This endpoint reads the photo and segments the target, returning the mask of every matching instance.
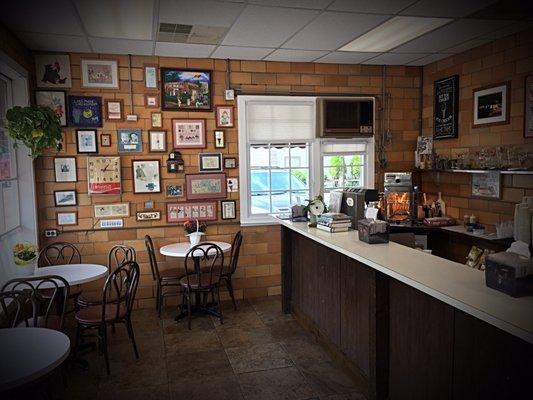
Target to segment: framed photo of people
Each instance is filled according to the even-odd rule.
[[[123,128],[117,129],[118,153],[142,152],[142,130],[139,128]]]
[[[433,125],[433,135],[434,139],[458,138],[459,102],[459,76],[455,75],[434,82],[434,102]]]

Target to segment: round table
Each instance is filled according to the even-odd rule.
[[[68,264],[64,265],[57,265],[38,268],[37,271],[30,277],[34,277],[50,275],[58,275],[65,279],[71,286],[85,283],[99,279],[107,275],[108,271],[106,266],[94,264]]]
[[[9,328],[0,330],[0,370],[0,389],[5,390],[12,389],[33,381],[51,372],[56,368],[68,357],[70,349],[70,340],[66,335],[58,331],[42,328]]]
[[[166,245],[160,248],[160,253],[163,255],[173,257],[185,257],[189,251],[193,246],[193,245],[188,242],[184,242],[180,243],[177,243]],[[230,243],[216,241],[212,242],[208,242],[216,245],[221,248],[222,252],[228,252],[232,247]],[[213,249],[208,253],[211,253],[215,250]],[[198,255],[200,256],[200,252]]]

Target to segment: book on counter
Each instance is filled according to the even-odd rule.
[[[346,232],[349,230],[349,226],[341,227],[330,227],[323,225],[317,223],[317,227],[318,229],[332,233],[342,232]]]
[[[351,226],[351,217],[343,213],[326,213],[319,216],[317,222],[317,228],[325,231],[332,232],[343,232],[347,231]]]

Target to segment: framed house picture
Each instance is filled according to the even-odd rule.
[[[173,149],[188,148],[206,148],[205,119],[190,120],[184,119],[172,119],[173,137]]]
[[[491,125],[509,124],[510,107],[510,96],[511,86],[510,82],[505,82],[500,84],[479,88],[473,90],[473,128]]]
[[[152,112],[151,115],[151,124],[152,128],[162,128],[163,124],[162,113],[160,112]]]
[[[222,219],[225,220],[232,219],[236,219],[236,201],[234,200],[223,200],[225,201],[221,201],[221,207]]]
[[[95,156],[87,158],[87,170],[88,192],[89,195],[117,195],[121,194],[121,164],[119,156]]]
[[[237,159],[234,157],[225,157],[224,160],[224,169],[233,169],[237,168]]]
[[[102,134],[104,133],[100,134],[100,145],[103,147],[111,147],[111,135],[109,134]]]
[[[199,172],[222,172],[222,153],[199,153],[198,158]]]
[[[37,105],[49,107],[58,115],[60,119],[60,123],[62,127],[67,127],[66,100],[66,91],[37,90],[36,89],[35,93],[35,100]]]
[[[101,97],[93,96],[68,96],[68,105],[67,109],[68,113],[68,123],[70,127],[93,128],[102,127],[103,122],[102,117]]]
[[[533,75],[531,75],[526,77],[525,82],[525,97],[524,104],[525,108],[524,115],[524,137],[528,138],[533,137]]]
[[[196,219],[200,221],[210,221],[217,220],[217,202],[199,202],[193,203],[167,203],[167,222],[171,223],[178,222],[182,222],[191,219]]]
[[[58,89],[63,88],[70,88],[72,85],[71,79],[70,58],[68,54],[40,54],[35,56],[36,77],[37,87],[42,88]]]
[[[224,131],[220,130],[216,130],[215,132],[214,130],[214,138],[215,148],[224,148],[225,146],[225,138]]]
[[[104,109],[105,117],[106,121],[123,121],[124,119],[123,108],[124,110],[123,103],[123,99],[104,99]]]
[[[459,76],[455,75],[434,82],[434,97],[433,130],[433,139],[437,139],[458,138],[459,103]]]
[[[129,203],[116,203],[114,204],[100,204],[94,205],[94,214],[95,218],[121,218],[130,216],[130,212]]]
[[[161,106],[163,110],[170,111],[211,111],[212,107],[212,95],[211,91],[212,75],[212,71],[202,70],[191,70],[175,68],[161,68]]]
[[[234,128],[234,110],[233,106],[219,105],[221,106],[216,106],[216,128]]]
[[[160,220],[161,218],[161,211],[157,211],[153,210],[155,211],[147,211],[137,212],[136,215],[136,220],[141,222],[144,221],[151,221]]]
[[[66,212],[56,212],[56,221],[58,226],[73,225],[77,225],[77,212],[73,211],[70,211]]]
[[[117,130],[117,135],[118,151],[119,153],[142,152],[142,130],[139,128],[122,128]]]
[[[89,59],[81,59],[81,87],[88,88],[119,89],[118,62],[115,60]]]
[[[56,207],[75,206],[77,205],[77,201],[76,190],[61,190],[57,191],[54,191],[54,203]]]
[[[227,194],[226,187],[226,173],[212,173],[210,174],[186,174],[186,195],[187,199],[192,200],[223,198],[226,198]]]
[[[166,130],[149,130],[149,152],[166,152]]]
[[[157,193],[161,192],[160,171],[160,164],[159,160],[132,160],[133,178],[133,189],[134,193]]]
[[[153,64],[145,64],[144,67],[144,80],[145,88],[150,89],[157,89],[158,85],[157,70],[157,65]]]
[[[77,182],[76,157],[54,157],[55,178],[55,182]]]
[[[166,185],[165,189],[166,197],[169,198],[174,198],[183,197],[184,195],[183,189],[183,185],[175,184],[177,185]]]
[[[76,132],[77,154],[93,154],[98,152],[97,139],[97,131],[94,129],[77,129]]]
[[[158,95],[154,94],[145,94],[145,107],[148,108],[157,108],[159,107],[158,100]]]

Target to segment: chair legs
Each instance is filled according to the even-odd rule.
[[[131,322],[132,321],[128,318],[125,322],[127,328],[128,334],[129,337],[132,343],[134,352],[136,359],[139,359],[139,355],[134,335],[133,328]]]
[[[110,375],[110,367],[108,351],[107,342],[107,326],[108,325],[104,324],[99,327],[99,347],[104,356],[106,367],[107,375]]]
[[[220,315],[220,320],[221,326],[223,323],[223,315],[221,303],[220,298],[220,286],[217,286],[216,290],[217,294],[217,305],[218,311]]]
[[[227,288],[233,304],[235,312],[237,309],[236,302],[235,300],[233,288],[232,286],[231,275],[227,277],[226,276],[225,280]]]

